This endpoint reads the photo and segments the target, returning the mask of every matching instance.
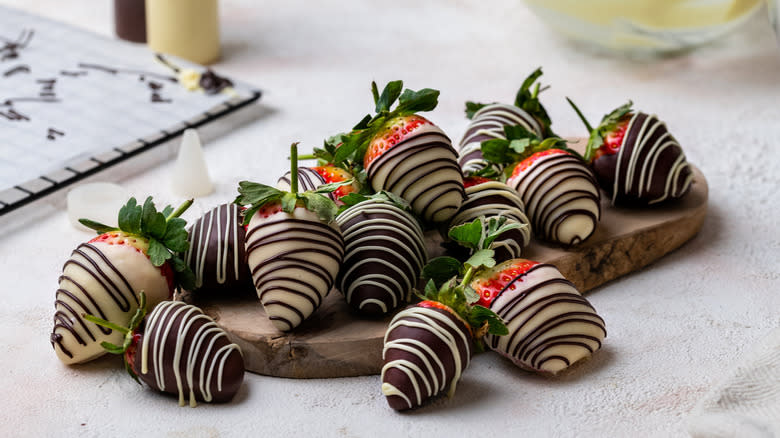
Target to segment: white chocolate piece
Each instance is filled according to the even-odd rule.
[[[199,137],[196,130],[192,129],[186,129],[183,134],[178,156],[171,175],[171,188],[174,194],[187,198],[191,198],[205,196],[213,192],[214,188],[210,177],[208,171]]]
[[[311,315],[321,304],[323,299],[333,286],[344,255],[344,241],[335,222],[329,225],[320,221],[316,214],[299,206],[293,213],[277,212],[265,217],[261,210],[253,216],[249,224],[246,239],[246,250],[248,262],[257,292],[267,314],[276,328],[282,331],[292,330]]]
[[[70,190],[67,195],[67,212],[69,221],[77,229],[87,231],[93,231],[78,222],[79,219],[85,218],[111,226],[117,226],[117,212],[126,203],[130,196],[126,189],[116,184],[107,182],[96,182],[80,185]]]
[[[89,314],[124,327],[128,325],[139,304],[139,294],[142,290],[147,298],[147,305],[150,309],[162,301],[171,298],[167,280],[158,268],[153,266],[146,255],[130,245],[114,245],[102,242],[80,244],[65,264],[56,295],[54,324],[51,341],[57,355],[66,364],[83,363],[103,355],[106,351],[100,344],[105,341],[117,345],[122,345],[124,334],[101,327],[82,318],[81,314]]]

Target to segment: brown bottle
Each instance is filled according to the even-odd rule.
[[[118,37],[124,40],[141,43],[146,43],[146,29],[145,0],[114,0],[115,31]]]

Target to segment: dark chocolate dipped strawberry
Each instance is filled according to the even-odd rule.
[[[100,233],[97,237],[78,246],[64,265],[56,293],[54,326],[49,339],[59,359],[66,364],[83,363],[105,354],[100,342],[119,343],[123,335],[86,321],[82,318],[81,314],[92,314],[118,325],[126,326],[138,308],[140,291],[145,291],[151,306],[172,297],[175,286],[190,288],[194,283],[194,277],[184,261],[176,254],[188,250],[186,222],[179,217],[193,202],[187,201],[175,211],[169,205],[161,212],[157,211],[150,196],[141,207],[133,197],[119,210],[117,228],[84,219],[79,222]]]
[[[662,122],[654,115],[633,111],[631,101],[604,116],[600,124],[594,129],[573,102],[567,99],[584,123],[590,134],[584,158],[593,170],[600,185],[611,197],[612,205],[637,205],[654,204],[667,200],[680,198],[687,193],[693,180],[693,174],[680,145],[667,129],[666,124]]]
[[[374,316],[384,315],[406,303],[427,260],[426,249],[422,229],[404,201],[391,193],[381,192],[371,197],[353,194],[344,198],[347,208],[340,212],[336,220],[343,234],[346,252],[337,282],[338,289],[343,293],[348,304],[360,314]]]
[[[400,196],[410,204],[415,214],[430,223],[446,223],[460,206],[464,196],[461,173],[456,161],[458,156],[449,139],[440,128],[416,113],[435,109],[437,104],[439,91],[430,89],[424,89],[416,92],[408,89],[404,90],[402,81],[389,82],[380,96],[376,84],[371,83],[377,114],[373,116],[368,115],[348,134],[341,136],[341,145],[332,146],[335,164],[350,169],[362,168],[365,172],[368,184],[376,192],[384,190]],[[394,110],[390,109],[397,99],[399,103]]]
[[[489,140],[482,144],[483,154],[488,161],[506,165],[506,184],[519,193],[535,234],[544,240],[568,246],[577,244],[587,239],[595,232],[600,216],[600,193],[595,177],[576,152],[568,148],[563,140],[554,137],[542,140],[521,127],[506,127],[507,140]]]
[[[470,102],[466,102],[466,115],[471,121],[459,144],[459,155],[458,162],[465,175],[477,174],[484,175],[501,174],[502,166],[496,163],[489,163],[482,157],[481,146],[482,142],[493,139],[506,139],[504,128],[508,126],[521,126],[541,139],[553,135],[550,129],[551,121],[545,109],[539,101],[539,93],[544,90],[536,81],[542,74],[542,69],[538,68],[526,78],[516,95],[514,105],[495,103],[487,104]]]
[[[344,255],[344,243],[340,230],[333,220],[337,212],[336,204],[323,194],[338,188],[339,184],[322,187],[316,191],[298,193],[297,162],[297,143],[291,145],[291,192],[286,192],[266,185],[243,181],[239,183],[239,194],[234,203],[250,206],[244,213],[244,224],[248,225],[246,236],[246,250],[248,263],[258,296],[268,316],[276,328],[282,331],[292,330],[304,321],[321,305],[324,298],[333,286]]]
[[[177,301],[162,301],[146,316],[142,293],[142,303],[127,329],[90,315],[84,315],[87,320],[122,334],[125,341],[119,346],[104,341],[103,346],[108,352],[124,355],[125,367],[132,377],[139,379],[155,390],[178,396],[180,406],[188,404],[193,408],[198,402],[229,402],[243,383],[244,363],[240,348],[229,341],[227,333],[197,307]]]
[[[340,199],[350,193],[354,193],[359,191],[359,187],[353,176],[347,170],[331,165],[322,165],[324,166],[304,167],[298,167],[298,175],[299,187],[301,191],[314,191],[325,185],[348,181],[352,181],[352,184],[344,185],[329,193],[324,194],[339,205]],[[289,171],[277,180],[277,188],[284,191],[290,190],[291,179],[291,172]]]
[[[491,240],[496,238],[504,224],[502,220],[493,220],[489,226],[479,220],[450,229],[451,237],[456,240],[465,239],[478,250],[463,264],[450,257],[440,257],[433,260],[424,269],[423,277],[428,279],[421,303],[409,307],[398,313],[390,323],[384,339],[382,378],[382,391],[392,409],[403,410],[417,408],[436,396],[445,393],[452,396],[463,372],[468,366],[475,348],[480,348],[473,343],[487,333],[498,335],[506,333],[506,328],[500,319],[487,308],[474,304],[478,297],[468,285],[475,274],[480,270],[496,264],[492,257],[494,251],[487,249]]]
[[[522,226],[508,230],[494,241],[490,248],[496,252],[494,258],[498,261],[519,257],[523,248],[530,243],[531,229],[522,200],[517,192],[502,182],[496,181],[481,177],[471,176],[463,179],[467,198],[451,221],[450,227],[473,221],[480,217],[505,217],[509,223],[516,223]]]
[[[246,262],[245,245],[245,230],[242,225],[243,219],[240,209],[235,203],[218,205],[194,222],[188,233],[189,248],[184,255],[184,260],[195,275],[195,284],[193,292],[200,296],[241,296],[254,293],[252,278]]]
[[[522,368],[545,374],[555,374],[566,369],[573,364],[589,357],[600,348],[606,333],[604,322],[591,305],[577,290],[554,266],[523,259],[513,259],[476,274],[470,284],[480,297],[478,303],[491,309],[504,320],[509,333],[504,336],[485,335],[484,340],[488,347],[508,358]]]

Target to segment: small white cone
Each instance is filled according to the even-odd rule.
[[[171,187],[173,192],[177,195],[188,198],[191,198],[208,195],[214,191],[213,185],[209,176],[199,137],[196,130],[192,129],[186,129],[183,134],[179,152],[171,177]]]

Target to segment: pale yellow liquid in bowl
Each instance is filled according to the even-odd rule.
[[[745,21],[760,8],[764,0],[525,0],[527,5],[541,18],[556,30],[577,40],[586,41],[611,50],[630,51],[635,49],[651,51],[663,51],[678,50],[705,43],[726,33]]]

